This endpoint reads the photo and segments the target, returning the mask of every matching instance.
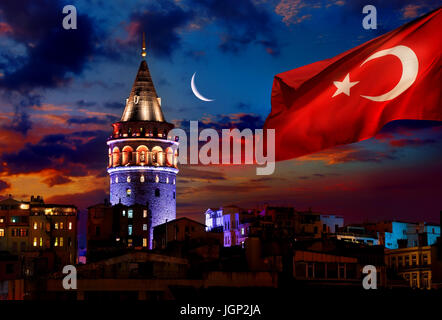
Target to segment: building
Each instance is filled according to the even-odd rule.
[[[113,206],[119,203],[128,206],[139,204],[144,205],[148,203],[150,207],[152,224],[150,228],[151,240],[153,233],[153,227],[176,218],[176,195],[177,155],[178,141],[168,140],[168,133],[174,126],[170,123],[166,122],[161,107],[161,99],[157,96],[147,63],[144,58],[146,54],[144,43],[142,53],[143,59],[139,67],[131,92],[126,100],[126,105],[121,120],[113,124],[113,131],[107,142],[109,149],[109,157],[108,172],[110,179],[110,201]]]
[[[344,219],[342,216],[325,214],[321,214],[320,216],[320,220],[322,224],[322,232],[330,234],[331,233],[336,233],[340,228],[344,227]]]
[[[380,243],[377,234],[368,232],[364,227],[360,226],[346,226],[338,231],[332,236],[339,240],[373,246],[371,245],[379,245]]]
[[[206,226],[203,224],[185,217],[173,220],[154,227],[154,245],[154,249],[165,249],[168,243],[177,242],[187,242],[194,239],[204,236],[206,232],[205,230]]]
[[[422,222],[415,223],[399,221],[380,221],[382,222],[370,223],[364,223],[363,225],[367,231],[376,232],[379,234],[379,239],[380,243],[389,249],[395,249],[407,247],[411,247],[432,245],[436,243],[437,239],[440,235],[440,227],[439,225]]]
[[[151,224],[151,214],[147,205],[134,204],[129,207],[120,203],[112,206],[107,200],[103,203],[94,205],[88,208],[87,234],[87,261],[94,261],[112,256],[128,248],[143,249],[147,249],[151,240],[150,228]]]
[[[262,210],[248,210],[242,209],[236,206],[226,206],[228,207],[212,208],[207,209],[205,213],[206,230],[210,232],[220,232],[224,233],[224,247],[239,246],[243,247],[246,240],[250,235],[255,236],[260,236],[286,238],[320,238],[324,234],[328,234],[335,233],[338,229],[343,227],[344,221],[343,217],[335,215],[329,215],[312,212],[311,210],[305,211],[299,211],[292,207],[285,207],[267,206]]]
[[[424,246],[422,247],[411,247],[396,249],[389,249],[385,250],[385,262],[390,271],[402,277],[409,283],[410,287],[425,289],[430,289],[432,285],[432,251],[431,246]]]
[[[41,252],[50,250],[55,253],[55,259],[54,266],[57,268],[69,264],[75,264],[77,261],[77,227],[78,211],[76,207],[72,205],[48,204],[44,203],[43,198],[39,196],[36,197],[32,196],[29,202],[23,201],[18,201],[9,196],[9,198],[0,201],[0,250],[7,251],[12,254],[21,255],[29,255],[30,252]]]

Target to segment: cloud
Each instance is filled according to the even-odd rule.
[[[275,30],[271,15],[268,11],[260,7],[250,0],[244,0],[240,1],[232,0],[225,0],[221,1],[213,0],[194,0],[193,3],[197,4],[206,15],[210,21],[213,21],[224,29],[221,35],[221,41],[219,48],[223,51],[237,53],[244,49],[247,45],[256,44],[261,45],[272,55],[278,55],[280,51],[280,46],[278,41],[274,35]]]
[[[22,134],[22,135],[26,135],[28,131],[32,128],[32,123],[30,119],[29,114],[25,111],[20,111],[17,107],[15,111],[14,117],[12,120],[12,122],[4,126],[4,128],[10,130],[18,132]]]
[[[79,100],[75,102],[78,107],[90,107],[98,105],[96,104],[98,103],[91,101]]]
[[[107,115],[103,117],[92,116],[94,117],[72,117],[67,120],[68,125],[77,124],[108,124],[114,122],[115,122],[119,119],[116,117],[111,115]]]
[[[435,143],[437,141],[433,139],[422,139],[416,138],[414,139],[402,139],[392,140],[388,143],[393,147],[396,147],[421,146]]]
[[[56,185],[61,185],[66,184],[72,182],[72,180],[64,176],[60,175],[56,175],[47,178],[42,181],[50,187],[52,187]]]
[[[183,166],[180,168],[180,172],[179,179],[189,179],[193,181],[202,181],[204,182],[218,180],[226,180],[226,178],[223,172],[217,171],[203,170],[191,168],[190,166]]]
[[[10,185],[8,182],[1,180],[0,180],[0,191],[2,191],[7,189],[11,186]]]
[[[238,53],[250,45],[261,45],[269,54],[277,56],[280,52],[280,45],[274,34],[274,24],[270,13],[251,0],[225,0],[221,1],[213,0],[192,0],[174,1],[167,0],[159,2],[151,3],[131,14],[130,23],[126,27],[130,40],[120,40],[120,45],[125,46],[129,43],[139,43],[141,32],[145,31],[147,35],[147,45],[154,55],[161,57],[171,57],[172,53],[181,47],[183,32],[198,32],[204,25],[215,24],[221,29],[219,48],[222,52]],[[197,59],[206,54],[204,51],[190,51],[189,55]]]
[[[402,11],[402,15],[404,19],[408,19],[415,18],[419,16],[419,9],[420,9],[424,6],[420,5],[410,4],[406,6],[400,11]]]
[[[72,75],[77,75],[82,73],[90,57],[99,52],[96,46],[97,32],[94,28],[94,23],[92,19],[80,11],[77,17],[79,28],[75,30],[65,30],[62,26],[62,5],[61,1],[43,0],[1,0],[0,5],[1,17],[11,30],[8,34],[11,39],[25,48],[25,55],[16,56],[11,53],[3,56],[6,60],[1,60],[0,69],[4,69],[4,76],[0,78],[0,88],[24,92],[37,87],[50,88],[65,85],[71,80]]]
[[[104,168],[106,159],[107,149],[105,142],[109,134],[107,131],[94,131],[90,131],[76,132],[68,134],[52,134],[44,136],[38,143],[26,143],[23,148],[17,151],[8,153],[4,153],[0,155],[2,166],[0,166],[0,172],[5,172],[10,175],[24,173],[39,172],[46,169],[53,169],[62,173],[66,177],[91,175],[100,173]]]
[[[366,149],[362,149],[358,147],[351,145],[346,145],[335,148],[327,149],[323,151],[301,157],[294,161],[321,161],[329,165],[333,165],[351,162],[373,162],[378,163],[382,162],[386,160],[393,160],[397,159],[394,151],[384,152]]]
[[[174,50],[181,46],[181,38],[179,33],[180,29],[185,27],[190,22],[194,15],[193,11],[186,11],[172,1],[164,0],[151,3],[142,8],[137,8],[137,11],[133,12],[130,17],[131,22],[127,27],[131,42],[136,41],[141,44],[140,38],[142,31],[146,31],[147,43],[147,48],[155,55],[161,57],[170,57]]]
[[[124,106],[124,104],[120,102],[115,101],[113,102],[106,102],[104,103],[104,107],[108,109],[119,110],[123,110]]]
[[[105,198],[109,200],[109,195],[104,189],[96,189],[82,193],[68,193],[59,195],[55,195],[47,198],[45,201],[46,203],[69,204],[73,204],[77,206],[81,210],[83,210],[90,206],[103,202]]]
[[[306,6],[306,3],[302,0],[281,0],[277,5],[275,8],[275,13],[283,17],[282,21],[287,25],[298,23],[302,21],[298,16],[299,14],[301,9]]]

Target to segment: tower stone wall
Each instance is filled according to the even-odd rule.
[[[157,97],[146,61],[142,60],[129,97],[126,101],[126,106],[121,120],[113,124],[113,131],[107,142],[109,147],[108,156],[108,172],[110,179],[110,201],[113,206],[119,203],[128,206],[139,204],[149,206],[150,232],[149,246],[151,247],[153,235],[153,227],[176,218],[176,186],[178,142],[168,139],[167,134],[174,126],[164,120],[164,116],[161,109],[161,100]]]

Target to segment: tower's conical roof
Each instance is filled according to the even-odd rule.
[[[129,98],[127,100],[125,108],[121,120],[122,122],[137,121],[153,121],[164,122],[165,120],[161,109],[160,100],[157,95],[148,67],[147,62],[143,59],[141,63],[132,88]]]

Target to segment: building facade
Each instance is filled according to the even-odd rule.
[[[32,196],[29,202],[23,201],[18,201],[10,197],[4,200],[0,201],[0,251],[7,251],[12,254],[23,255],[35,252],[41,252],[49,250],[54,251],[56,259],[55,264],[58,266],[69,264],[75,264],[77,260],[77,217],[78,211],[76,207],[72,205],[48,204],[44,203],[43,198],[39,196],[36,197]]]
[[[388,268],[393,272],[397,274],[407,281],[412,288],[431,289],[432,281],[432,250],[431,246],[425,246],[421,247],[415,247],[387,250],[385,252],[385,261]]]
[[[385,221],[373,223],[365,223],[364,226],[368,231],[379,233],[379,240],[380,244],[385,246],[388,249],[395,249],[408,247],[427,246],[435,244],[439,236],[440,238],[440,227],[439,225],[422,222]]]
[[[157,96],[147,63],[144,59],[145,55],[145,48],[143,44],[142,60],[129,96],[126,100],[126,105],[121,120],[113,124],[113,132],[107,142],[109,149],[109,155],[108,171],[110,179],[110,201],[113,206],[119,203],[128,206],[136,204],[144,205],[149,204],[151,215],[150,240],[154,234],[152,227],[176,218],[176,185],[178,146],[178,141],[168,139],[168,133],[175,125],[166,122],[161,107],[161,99]]]
[[[179,218],[169,222],[164,223],[155,227],[154,228],[154,249],[165,249],[168,243],[177,242],[187,242],[193,239],[204,236],[205,232],[205,225],[203,224],[185,217]]]
[[[143,249],[147,249],[151,241],[150,237],[151,217],[150,211],[147,205],[134,204],[130,206],[126,206],[120,203],[112,206],[108,201],[92,206],[88,208],[87,234],[87,261],[95,261],[101,258],[107,258],[114,255],[114,253],[128,248]]]

